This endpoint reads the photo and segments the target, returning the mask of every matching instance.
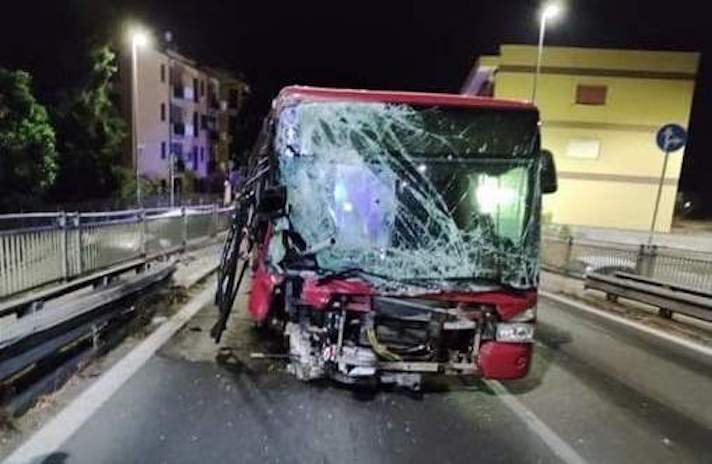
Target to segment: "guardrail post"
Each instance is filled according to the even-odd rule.
[[[564,263],[565,271],[568,275],[568,273],[571,268],[571,259],[573,252],[574,239],[573,236],[569,235],[566,240],[567,244],[566,243],[565,259]]]
[[[147,224],[145,210],[140,208],[139,212],[139,216],[140,244],[140,252],[144,257],[147,252],[147,247],[146,243],[147,239]]]
[[[62,211],[58,217],[58,225],[60,229],[61,237],[60,235],[61,245],[61,266],[62,278],[65,282],[69,277],[69,265],[68,234],[67,230],[68,226],[67,221],[67,216],[66,212]]]
[[[653,245],[641,244],[636,259],[636,274],[652,278],[654,274],[655,262],[657,254],[657,245]]]
[[[188,236],[188,232],[187,228],[188,224],[186,207],[185,206],[181,206],[182,225],[182,244],[184,252],[187,246]]]
[[[76,212],[74,219],[76,230],[76,242],[77,258],[78,270],[77,274],[80,275],[84,272],[84,257],[82,247],[82,233],[81,212]]]
[[[215,237],[217,235],[218,229],[218,223],[217,204],[213,203],[211,213],[211,226],[212,224],[211,233],[211,237]]]

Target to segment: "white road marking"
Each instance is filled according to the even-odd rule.
[[[543,442],[551,449],[554,454],[567,464],[586,464],[586,460],[572,447],[566,442],[513,395],[499,382],[494,380],[484,380],[484,382],[510,410],[526,424],[528,428],[538,435]]]
[[[41,461],[56,451],[129,379],[151,358],[153,354],[179,330],[202,308],[214,298],[214,286],[209,286],[193,298],[177,313],[162,325],[131,351],[93,384],[76,398],[56,416],[39,430],[2,462],[4,464],[27,464]]]
[[[575,300],[545,291],[540,290],[539,294],[544,297],[579,310],[596,316],[614,322],[650,335],[655,336],[677,345],[705,356],[712,357],[712,347],[707,346],[672,335],[662,330],[650,327],[638,322],[622,317]]]

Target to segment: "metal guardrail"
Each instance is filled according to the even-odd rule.
[[[83,292],[70,299],[55,298],[60,295],[45,295],[49,300],[44,304],[24,312],[0,330],[0,415],[6,417],[20,415],[31,406],[39,397],[60,387],[70,376],[97,356],[105,352],[130,333],[132,327],[140,327],[143,321],[139,316],[149,309],[142,302],[142,293],[167,280],[177,267],[174,261],[167,261],[148,263],[143,259],[139,259],[144,265],[143,272],[135,274],[129,271],[119,282],[102,284],[90,292]],[[92,279],[91,275],[75,279],[67,284],[52,287],[30,294],[36,297],[43,293],[56,292],[58,287],[85,286]],[[124,272],[133,268],[130,264],[114,266],[116,273]]]
[[[215,205],[190,207],[145,209],[90,213],[37,213],[0,215],[0,300],[48,284],[68,281],[108,267],[139,258],[170,253],[207,239],[228,228],[234,208],[220,208]]]
[[[541,263],[543,269],[582,278],[588,271],[603,274],[612,274],[616,272],[623,272],[669,283],[712,292],[712,253],[659,246],[637,245],[600,241],[578,238],[562,234],[550,234],[545,231],[542,238]]]
[[[670,319],[675,312],[706,321],[712,321],[712,292],[706,292],[688,287],[620,272],[609,275],[594,273],[586,273],[584,288],[597,290],[605,292],[608,299],[615,302],[619,297],[637,301],[658,307],[660,316]]]

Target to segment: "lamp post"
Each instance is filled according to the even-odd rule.
[[[170,78],[173,61],[169,55],[168,60],[168,96],[167,100],[168,104],[168,139],[169,161],[169,187],[170,191],[169,196],[171,209],[175,206],[175,157],[172,140],[173,123],[172,118],[172,90]],[[170,32],[167,32],[166,37],[169,42],[171,37]]]
[[[536,98],[537,88],[542,63],[544,42],[546,30],[547,21],[556,17],[561,13],[561,8],[558,4],[550,3],[543,8],[540,19],[540,28],[538,46],[536,67],[533,82],[533,87],[531,97],[531,102],[534,103]]]
[[[137,207],[140,207],[141,203],[140,173],[139,164],[139,153],[138,126],[138,76],[137,72],[138,62],[138,47],[145,47],[148,43],[148,36],[144,31],[138,30],[133,30],[130,35],[131,43],[131,69],[132,127],[132,152],[135,169],[136,185],[136,197]]]

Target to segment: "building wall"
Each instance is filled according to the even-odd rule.
[[[546,49],[537,92],[537,102],[542,120],[542,145],[554,153],[559,173],[560,191],[544,198],[544,210],[558,223],[646,229],[650,226],[657,188],[664,158],[655,143],[655,134],[662,125],[673,122],[687,128],[699,58],[697,53],[633,51],[551,47]],[[495,97],[528,100],[531,96],[537,47],[502,45],[500,57],[483,57],[480,61],[489,65],[497,63]],[[656,229],[666,231],[670,228],[683,154],[682,150],[670,156]],[[598,106],[576,104],[577,85],[602,85],[607,87],[606,105]]]
[[[139,169],[142,176],[155,180],[169,182],[171,150],[176,160],[182,159],[186,172],[192,172],[199,178],[205,178],[209,173],[210,160],[216,141],[211,138],[209,129],[203,126],[203,117],[210,116],[217,118],[219,102],[210,106],[209,95],[210,84],[215,87],[215,95],[219,95],[219,82],[190,61],[169,52],[148,48],[138,50],[138,103],[137,132],[139,151]],[[184,123],[184,133],[179,133],[176,123]],[[124,72],[122,78],[131,80],[131,72]],[[175,91],[177,87],[184,89],[181,97]],[[184,177],[183,172],[176,170],[176,178]],[[130,84],[121,87],[130,93]],[[131,105],[131,98],[124,98],[126,102]],[[195,130],[196,122],[198,127],[196,136]],[[130,67],[130,59],[125,61]]]
[[[161,158],[162,142],[167,144],[169,128],[168,120],[169,114],[169,85],[167,69],[167,57],[161,53],[151,49],[139,49],[137,73],[138,79],[138,105],[137,132],[139,151],[139,169],[141,174],[150,178],[166,178],[168,171],[168,159]],[[165,105],[165,120],[161,120],[161,104]],[[164,81],[161,81],[161,64],[166,69]]]
[[[208,99],[209,77],[198,69],[188,64],[172,59],[171,64],[171,84],[172,88],[171,99],[173,107],[173,115],[171,138],[171,147],[176,157],[182,159],[186,172],[191,172],[200,178],[206,176],[210,150],[209,132],[202,124],[202,118],[208,114]],[[176,129],[179,123],[183,123],[184,129],[182,134]],[[183,91],[182,96],[178,96],[174,90],[182,87]],[[176,150],[179,145],[180,149]]]

